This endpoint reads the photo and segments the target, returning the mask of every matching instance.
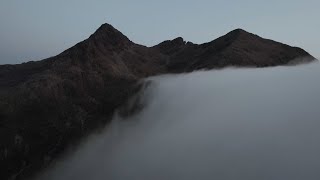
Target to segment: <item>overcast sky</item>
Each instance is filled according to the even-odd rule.
[[[53,1],[45,0],[0,0],[0,64],[12,64],[41,59],[55,55],[85,39],[97,29],[102,23],[109,23],[121,31],[133,41],[140,44],[151,46],[165,40],[181,36],[187,41],[198,43],[208,42],[236,28],[242,28],[250,32],[291,45],[302,47],[316,57],[320,57],[320,21],[319,0],[281,0],[271,0],[267,1],[251,0],[233,1],[195,0],[163,0],[159,1],[147,0],[89,0],[57,0]]]

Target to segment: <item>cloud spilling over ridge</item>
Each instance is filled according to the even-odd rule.
[[[74,153],[43,174],[38,178],[51,180],[88,179],[92,180],[109,179],[114,180],[139,179],[212,179],[227,180],[231,179],[250,180],[264,179],[283,180],[320,179],[319,169],[320,165],[320,113],[319,109],[320,105],[320,66],[317,62],[312,64],[293,67],[281,67],[257,69],[226,69],[215,71],[201,71],[187,74],[175,75],[166,75],[149,78],[153,82],[144,93],[143,99],[147,105],[141,112],[127,119],[121,119],[116,115],[111,125],[100,134],[91,137]]]

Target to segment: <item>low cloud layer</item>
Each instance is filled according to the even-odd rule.
[[[146,107],[139,113],[127,119],[121,119],[116,115],[111,125],[100,134],[91,136],[77,151],[40,176],[39,179],[54,180],[67,180],[71,179],[84,180],[95,180],[106,179],[113,180],[170,179],[174,180],[181,179],[186,180],[190,179],[245,180],[283,180],[320,179],[320,108],[320,67],[318,63],[293,67],[281,67],[257,69],[227,69],[176,75],[167,75],[149,78],[152,82],[148,89],[144,92],[143,99],[146,103]]]

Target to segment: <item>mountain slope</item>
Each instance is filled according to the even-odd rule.
[[[38,62],[30,62],[17,65],[0,65],[0,166],[1,170],[0,179],[23,179],[29,176],[48,165],[63,153],[69,147],[74,144],[94,130],[104,127],[110,120],[114,110],[124,105],[128,99],[144,87],[138,82],[142,78],[159,74],[188,72],[200,69],[206,69],[221,68],[227,66],[251,66],[260,67],[291,64],[296,59],[304,58],[304,62],[309,62],[315,59],[301,48],[295,48],[269,40],[263,39],[257,36],[238,29],[211,42],[199,45],[190,42],[186,43],[181,37],[170,41],[166,41],[156,46],[150,48],[133,43],[124,35],[109,24],[104,24],[90,37],[58,55]],[[128,109],[124,114],[130,113],[133,109]]]

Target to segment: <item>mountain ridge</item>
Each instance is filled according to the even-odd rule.
[[[65,152],[67,148],[76,143],[85,136],[109,123],[115,110],[126,105],[127,100],[134,96],[137,92],[143,90],[144,86],[139,81],[146,77],[169,73],[181,73],[204,69],[217,69],[230,66],[243,67],[265,67],[281,65],[288,65],[297,59],[297,63],[312,62],[316,59],[302,49],[293,47],[257,36],[240,29],[234,30],[219,38],[204,44],[196,44],[186,41],[180,37],[160,43],[150,48],[133,42],[110,24],[103,24],[90,36],[85,40],[80,42],[57,55],[44,60],[13,65],[0,65],[0,168],[4,170],[0,175],[0,179],[23,179],[32,175],[47,166]],[[132,113],[134,109],[124,109],[124,114]]]
[[[262,38],[259,36],[248,32],[242,29],[236,29],[212,41],[201,44],[195,44],[191,42],[186,43],[181,37],[179,41],[176,39],[169,41],[165,41],[151,48],[158,48],[163,53],[169,55],[173,59],[169,65],[168,64],[169,71],[178,72],[184,72],[182,71],[190,72],[194,70],[205,69],[222,68],[228,66],[260,67],[264,67],[289,64],[290,60],[308,57],[303,61],[310,62],[315,58],[302,49],[301,48],[293,47],[271,40]],[[269,47],[271,46],[276,46],[271,49]]]

